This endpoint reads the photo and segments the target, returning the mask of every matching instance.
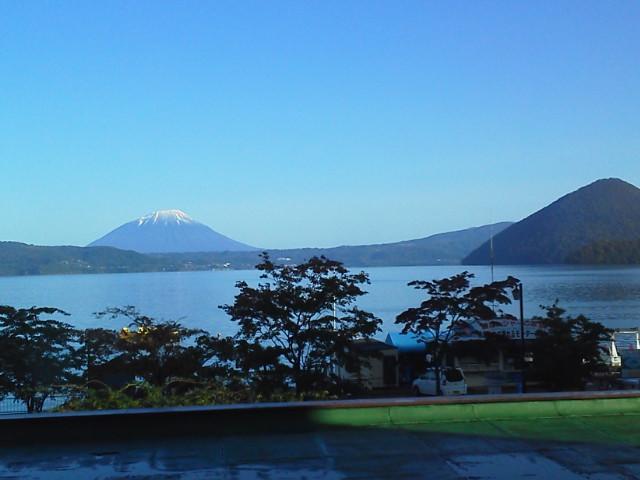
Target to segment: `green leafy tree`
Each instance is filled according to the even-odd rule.
[[[134,307],[128,306],[121,308],[110,308],[96,314],[98,318],[124,318],[129,320],[129,325],[120,331],[113,346],[116,356],[106,362],[112,370],[119,370],[144,380],[152,385],[163,386],[170,378],[185,377],[192,377],[198,373],[206,361],[203,351],[197,344],[197,337],[206,334],[202,330],[186,328],[176,321],[158,321],[137,311]],[[104,353],[109,351],[111,338],[106,335],[93,336],[97,343],[92,345],[92,355],[99,351]]]
[[[559,307],[557,302],[551,306],[543,307],[546,316],[534,318],[541,323],[542,328],[537,332],[533,347],[534,361],[531,376],[541,382],[548,389],[553,391],[582,389],[588,379],[592,378],[595,372],[607,370],[602,357],[602,342],[611,341],[612,332],[601,324],[590,320],[582,315],[575,317],[567,316],[565,310]]]
[[[220,306],[239,327],[236,337],[245,350],[244,367],[260,374],[264,378],[278,378],[281,374],[295,384],[297,395],[320,388],[328,380],[332,362],[345,365],[347,359],[356,356],[351,347],[355,338],[370,337],[379,331],[381,320],[355,306],[355,300],[366,293],[361,287],[369,282],[368,276],[363,272],[352,274],[340,263],[323,257],[314,257],[299,265],[275,265],[266,253],[262,253],[262,262],[255,267],[262,272],[261,277],[264,281],[255,288],[242,281],[235,284],[240,291],[236,296],[233,305]]]
[[[115,330],[100,328],[84,329],[82,337],[83,343],[82,353],[84,358],[85,368],[85,376],[87,383],[97,382],[108,382],[110,374],[115,370],[124,370],[114,368],[114,364],[120,353],[117,348],[118,340],[118,334]]]
[[[45,315],[68,315],[60,309],[47,307],[35,307],[24,309],[18,309],[8,306],[0,306],[0,396],[13,395],[24,403],[29,413],[41,411],[46,400],[54,393],[81,380],[81,368],[83,363],[80,333],[69,324],[53,319],[41,319]]]
[[[290,369],[282,360],[281,348],[271,345],[264,346],[254,341],[248,341],[244,339],[237,339],[235,343],[235,358],[236,364],[244,379],[249,381],[256,397],[265,398],[270,398],[288,390],[287,381],[289,377]]]
[[[511,315],[506,314],[497,307],[511,303],[519,281],[513,277],[476,287],[470,287],[470,280],[475,276],[467,271],[443,279],[427,281],[416,280],[408,283],[408,286],[425,291],[426,297],[419,306],[407,309],[396,317],[396,324],[402,325],[402,332],[412,334],[427,344],[432,356],[436,375],[437,393],[440,394],[440,377],[443,358],[449,344],[462,327],[476,320],[487,320],[500,317],[514,319]]]
[[[203,380],[214,381],[220,384],[237,385],[239,381],[235,367],[238,358],[237,351],[237,346],[233,337],[216,335],[202,334],[197,337],[195,345],[198,350],[198,356],[200,357],[201,365],[197,373],[198,377]]]

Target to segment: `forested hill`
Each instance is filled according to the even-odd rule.
[[[259,263],[259,251],[225,252],[144,254],[107,247],[37,246],[14,242],[0,242],[0,275],[21,275],[134,272],[208,270],[221,268],[248,269]],[[280,263],[300,263],[313,256],[323,255],[354,267],[412,265],[459,264],[463,257],[491,236],[507,227],[510,223],[504,222],[498,224],[439,234],[420,239],[388,244],[353,246],[319,249],[308,248],[304,249],[269,250],[273,260]]]
[[[38,246],[15,242],[0,242],[0,275],[24,275],[57,274],[136,272],[157,270],[162,268],[162,261],[158,259],[134,252],[121,250],[109,247],[42,246]]]
[[[494,237],[494,260],[496,264],[560,264],[575,260],[580,256],[577,252],[590,245],[596,245],[600,242],[625,242],[640,239],[640,188],[619,179],[602,179],[563,197],[539,211],[506,229]],[[487,264],[491,262],[490,243],[486,242],[462,261],[466,264]]]
[[[592,265],[636,265],[640,264],[640,238],[633,240],[606,240],[592,243],[581,248],[571,253],[567,258],[568,263]]]

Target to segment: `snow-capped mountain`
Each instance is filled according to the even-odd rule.
[[[247,251],[256,250],[254,247],[238,242],[216,232],[208,226],[196,221],[180,209],[157,211],[122,225],[109,233],[88,245],[89,246],[109,246],[125,250],[131,250],[142,253],[172,253],[195,252]]]

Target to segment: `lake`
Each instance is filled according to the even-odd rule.
[[[125,325],[112,320],[95,318],[93,313],[111,306],[135,305],[141,312],[162,319],[181,320],[185,325],[206,329],[213,333],[234,334],[235,326],[217,306],[232,302],[236,291],[234,284],[238,279],[254,284],[258,281],[259,272],[252,270],[226,270],[228,271],[51,276],[0,277],[0,303],[18,307],[41,306],[55,306],[72,314],[64,320],[79,327],[102,327],[119,328]],[[525,315],[529,317],[540,312],[539,305],[548,305],[559,299],[561,305],[574,315],[581,313],[612,328],[640,326],[640,267],[529,266],[498,266],[495,270],[496,281],[512,275],[522,280],[525,291]],[[429,280],[454,274],[466,269],[476,275],[475,284],[491,281],[489,267],[426,266],[422,267],[393,267],[365,268],[371,279],[367,295],[359,301],[358,306],[374,313],[384,320],[383,335],[390,330],[398,330],[393,324],[394,317],[408,307],[417,305],[420,300],[420,292],[406,286],[407,282],[416,279]],[[517,314],[515,305],[507,310]]]

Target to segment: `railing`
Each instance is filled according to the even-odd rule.
[[[0,415],[5,415],[24,414],[28,413],[25,403],[21,400],[12,396],[6,396],[0,400]],[[43,412],[51,411],[65,403],[70,397],[66,395],[56,395],[54,396],[49,396],[45,401],[43,407]]]

